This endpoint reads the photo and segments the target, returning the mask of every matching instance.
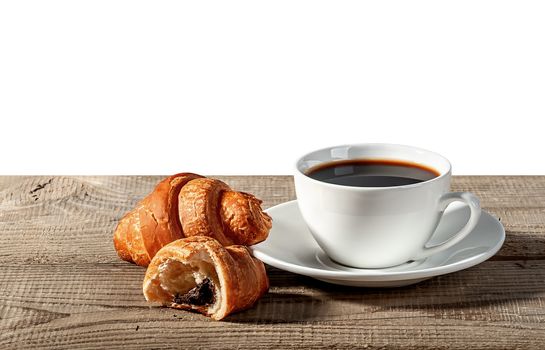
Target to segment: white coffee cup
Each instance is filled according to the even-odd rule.
[[[330,258],[344,265],[361,268],[385,268],[424,258],[446,249],[457,243],[470,233],[477,224],[481,211],[478,198],[470,192],[449,192],[451,175],[451,166],[449,161],[437,153],[409,146],[390,144],[356,144],[330,147],[308,153],[296,161],[295,186],[299,209],[313,236],[319,245]],[[420,164],[437,171],[440,175],[426,181],[408,185],[389,187],[358,187],[333,184],[313,179],[305,174],[309,169],[323,163],[350,159],[372,159],[405,161]],[[430,247],[426,246],[438,225],[445,208],[451,203],[456,201],[463,202],[469,206],[471,214],[465,226],[457,232],[453,232],[451,238],[440,244]]]

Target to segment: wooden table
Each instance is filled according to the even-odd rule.
[[[502,249],[492,259],[470,269],[439,277],[408,287],[389,289],[371,289],[337,286],[268,267],[271,289],[252,309],[232,316],[219,323],[200,315],[166,308],[150,308],[144,300],[141,287],[145,269],[119,260],[113,248],[111,236],[118,219],[152,188],[161,177],[147,176],[105,177],[0,177],[0,348],[213,348],[367,348],[422,348],[545,349],[545,177],[454,177],[452,190],[472,191],[481,198],[483,208],[500,219],[507,231],[507,239]],[[219,177],[236,189],[251,192],[264,200],[264,206],[268,207],[294,198],[292,178],[285,176]]]

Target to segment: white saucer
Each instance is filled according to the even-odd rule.
[[[290,201],[265,210],[273,219],[273,227],[267,240],[251,248],[255,257],[274,267],[331,283],[344,285],[366,287],[393,287],[409,285],[437,276],[465,269],[485,261],[496,253],[501,247],[505,238],[505,232],[502,223],[483,210],[476,228],[467,237],[453,247],[425,259],[383,269],[361,269],[348,267],[337,263],[328,258],[312,237],[301,215],[296,201]],[[442,242],[466,223],[469,216],[469,208],[455,203],[448,207],[430,245]]]

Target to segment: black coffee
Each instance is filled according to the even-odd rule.
[[[440,175],[435,169],[427,167],[423,165],[399,160],[354,159],[324,163],[309,169],[305,174],[312,178],[321,181],[333,184],[358,187],[388,187],[408,185],[423,182],[434,178]]]

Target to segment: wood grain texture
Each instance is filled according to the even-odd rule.
[[[484,208],[502,221],[507,231],[506,243],[497,255],[487,262],[466,270],[432,279],[413,286],[390,289],[371,289],[336,286],[268,267],[271,289],[254,308],[229,317],[223,322],[214,322],[200,315],[164,308],[149,308],[142,296],[141,285],[145,269],[118,260],[110,238],[118,219],[152,188],[162,177],[153,176],[45,177],[0,177],[0,348],[61,348],[238,348],[360,348],[539,349],[545,348],[545,177],[454,177],[452,190],[469,190],[478,195]],[[264,200],[267,207],[295,198],[292,178],[287,176],[255,176],[249,177],[217,176],[236,189],[253,193]]]

